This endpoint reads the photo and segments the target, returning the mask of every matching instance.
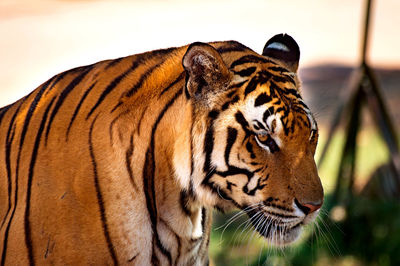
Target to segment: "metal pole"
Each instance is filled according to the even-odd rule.
[[[364,26],[365,24],[364,31],[363,42],[361,58],[362,59],[362,63],[364,66],[367,62],[368,43],[369,31],[370,12],[371,8],[372,0],[367,0],[367,3],[365,17],[365,21]]]

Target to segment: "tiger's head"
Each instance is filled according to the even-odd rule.
[[[317,171],[314,158],[318,137],[318,129],[314,118],[300,95],[297,71],[300,54],[298,44],[288,35],[281,34],[273,37],[266,44],[261,56],[249,49],[241,53],[220,53],[211,44],[195,43],[189,46],[183,60],[183,65],[186,72],[186,82],[185,91],[192,104],[193,122],[191,137],[192,160],[189,189],[193,190],[194,197],[202,204],[224,210],[235,207],[246,212],[255,229],[271,243],[277,245],[287,245],[297,239],[300,234],[302,226],[314,220],[323,202],[323,189]]]

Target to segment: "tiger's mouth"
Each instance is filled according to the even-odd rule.
[[[261,236],[265,237],[270,244],[277,246],[286,246],[296,241],[299,237],[302,231],[303,222],[303,218],[295,216],[287,216],[281,215],[271,214],[259,208],[247,211],[246,212],[250,221],[254,228]]]

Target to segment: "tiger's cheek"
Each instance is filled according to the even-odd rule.
[[[215,191],[222,200],[233,202],[236,207],[241,207],[245,206],[262,201],[263,197],[261,191],[254,190],[252,186],[252,180],[255,180],[256,184],[258,177],[254,177],[249,181],[246,175],[234,175],[227,177],[222,177],[215,174],[210,180],[215,186]],[[251,186],[251,191],[246,189]]]

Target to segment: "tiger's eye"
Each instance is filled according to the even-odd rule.
[[[257,134],[257,137],[260,142],[264,143],[268,140],[269,136],[270,135],[261,134]]]
[[[260,145],[261,146],[268,147],[268,148],[272,154],[273,153],[279,151],[280,149],[279,147],[272,137],[268,134],[258,134],[255,136],[258,141]]]

